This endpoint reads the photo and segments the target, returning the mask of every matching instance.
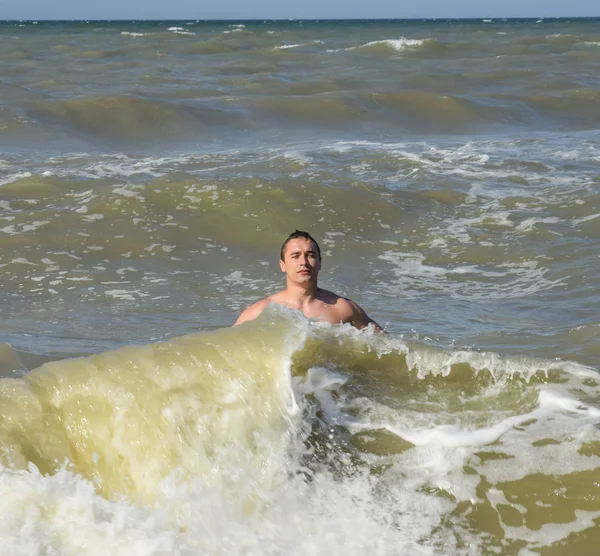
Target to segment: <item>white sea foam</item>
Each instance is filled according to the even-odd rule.
[[[359,49],[366,49],[381,46],[385,46],[396,51],[403,51],[409,49],[413,49],[421,46],[426,43],[424,39],[409,39],[402,37],[399,39],[386,39],[373,41],[360,45],[351,47],[334,49],[327,49],[326,52],[331,53],[347,51],[353,51]]]
[[[291,44],[283,45],[275,47],[273,48],[276,50],[291,49],[300,47],[305,45],[305,43],[301,43],[297,44]]]
[[[43,221],[34,221],[24,225],[22,225],[21,230],[23,232],[29,232],[34,231],[43,226],[49,223],[48,219]]]
[[[0,186],[14,182],[25,178],[32,177],[33,174],[29,172],[17,172],[17,173],[10,175],[6,178],[0,179]]]
[[[104,215],[99,213],[95,214],[91,214],[83,216],[83,219],[89,222],[91,222],[104,219]]]
[[[188,31],[181,27],[177,27],[176,26],[172,27],[169,27],[167,30],[176,34],[187,35],[195,35],[195,33]]]
[[[548,269],[539,265],[538,261],[525,261],[518,263],[499,263],[488,268],[477,265],[464,266],[459,264],[440,266],[425,264],[426,256],[419,252],[383,251],[378,258],[391,264],[396,280],[390,284],[379,284],[380,288],[396,291],[401,291],[406,295],[425,295],[442,290],[452,297],[467,298],[502,298],[521,297],[541,291],[549,290],[560,285],[562,280],[551,280],[546,277]],[[467,272],[473,275],[467,280],[457,278]],[[495,281],[489,282],[485,277],[493,277]]]
[[[346,49],[347,50],[351,50],[383,45],[397,51],[401,51],[422,46],[425,42],[425,40],[419,39],[409,39],[402,37],[398,39],[388,39],[373,41],[367,43],[359,46]]]
[[[498,354],[493,352],[481,352],[466,350],[451,350],[453,351],[410,349],[402,344],[393,347],[397,350],[406,353],[406,361],[409,368],[415,371],[420,378],[424,378],[428,376],[449,376],[453,366],[466,364],[476,372],[488,371],[499,384],[517,375],[521,376],[528,381],[536,374],[540,372],[547,375],[553,369],[561,368],[570,375],[582,379],[598,377],[597,373],[591,368],[574,362],[538,359],[523,357],[502,357]]]
[[[128,301],[134,301],[140,297],[148,296],[149,295],[137,290],[113,289],[115,290],[106,290],[104,293],[106,296],[121,300]]]
[[[297,150],[291,150],[286,150],[282,153],[284,158],[290,160],[299,164],[303,166],[309,166],[313,160],[309,156],[302,152]]]
[[[92,164],[80,165],[77,160],[89,161],[90,155],[71,155],[56,163],[73,165],[70,175],[92,178],[145,174],[158,177],[174,170],[190,170],[200,162],[215,160],[214,166],[203,166],[204,172],[223,167],[231,168],[245,163],[246,156],[271,159],[282,151],[293,151],[310,160],[326,150],[345,154],[355,152],[357,156],[384,153],[395,158],[400,165],[404,160],[415,162],[422,171],[433,176],[448,177],[469,180],[475,194],[494,196],[499,199],[512,195],[536,197],[547,201],[548,193],[564,195],[582,187],[592,187],[591,178],[585,174],[573,179],[572,172],[564,171],[557,165],[548,165],[549,160],[576,160],[593,163],[600,159],[600,149],[592,142],[580,142],[573,149],[557,148],[550,143],[538,142],[521,144],[512,140],[486,141],[461,143],[451,148],[419,142],[413,143],[387,143],[363,141],[347,141],[331,143],[288,145],[282,148],[252,151],[242,151],[234,149],[216,154],[189,154],[173,157],[130,157],[123,155],[102,157]],[[538,169],[522,169],[506,170],[502,161],[514,159],[517,153],[524,164],[543,162]],[[407,177],[404,170],[384,182],[394,183]],[[355,164],[363,165],[363,171],[368,172],[370,167],[364,164],[364,160],[356,160]],[[525,178],[527,183],[518,185],[513,178]]]
[[[19,258],[12,259],[9,264],[20,264],[31,265],[35,266],[36,264],[23,257],[17,257]]]
[[[317,474],[309,483],[299,477],[276,484],[272,491],[259,493],[264,510],[258,515],[243,510],[241,496],[223,479],[213,478],[213,484],[194,483],[182,486],[175,478],[164,482],[161,495],[154,508],[137,505],[125,500],[107,501],[95,493],[93,485],[64,470],[46,478],[32,469],[28,472],[3,471],[0,475],[0,490],[4,519],[0,525],[3,546],[16,556],[23,556],[39,552],[72,555],[97,555],[110,553],[116,556],[171,554],[179,555],[210,554],[260,554],[265,552],[307,555],[319,552],[334,554],[342,552],[349,554],[386,553],[391,549],[419,555],[433,555],[435,550],[419,539],[429,533],[442,513],[452,506],[446,501],[422,494],[390,496],[389,500],[378,500],[373,494],[373,480],[356,475],[353,480],[338,480],[326,473]],[[392,527],[387,524],[390,514],[401,516],[402,527]]]
[[[127,185],[113,187],[113,192],[126,197],[141,197],[140,193],[145,187],[138,185],[127,184]]]
[[[561,219],[554,217],[532,217],[524,220],[516,227],[519,231],[523,232],[530,231],[540,224],[552,224],[561,222]]]
[[[122,34],[120,35],[126,36],[139,37],[146,36],[150,35],[147,33],[143,33],[131,32],[124,31],[120,33]]]
[[[572,219],[569,221],[573,224],[579,224],[594,220],[600,217],[600,213],[596,213],[585,217]]]
[[[441,425],[419,430],[407,431],[389,427],[392,432],[418,446],[432,445],[448,448],[471,447],[481,447],[490,445],[498,441],[521,424],[540,420],[545,423],[549,416],[561,412],[574,418],[579,417],[577,426],[567,426],[567,432],[577,431],[579,427],[596,423],[600,420],[600,410],[593,407],[583,406],[578,400],[559,395],[549,390],[542,389],[539,393],[538,406],[531,412],[505,418],[487,427],[469,430],[456,425]],[[567,467],[561,466],[562,473],[572,470],[571,465]],[[369,423],[362,428],[372,428],[373,424]],[[565,434],[565,430],[561,430],[560,434]],[[557,435],[558,431],[554,430],[553,434]],[[513,469],[510,474],[514,476]]]

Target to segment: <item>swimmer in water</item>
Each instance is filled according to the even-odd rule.
[[[297,230],[288,237],[281,247],[280,260],[280,268],[286,275],[286,289],[259,301],[244,310],[235,322],[234,326],[250,320],[256,319],[271,301],[300,311],[308,318],[315,318],[332,324],[349,323],[359,329],[372,325],[376,331],[383,332],[382,328],[374,321],[366,313],[359,305],[330,291],[319,288],[317,284],[318,275],[321,265],[321,256],[320,249],[316,241],[306,232]]]

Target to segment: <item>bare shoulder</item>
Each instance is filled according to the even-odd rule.
[[[379,324],[369,317],[362,307],[352,300],[348,298],[337,295],[338,299],[336,305],[339,309],[342,322],[346,322],[351,324],[357,328],[364,328],[371,324],[372,324],[376,331],[380,332],[384,331]]]
[[[344,321],[354,323],[357,316],[364,312],[360,306],[355,302],[348,298],[342,296],[338,296],[339,298],[336,304],[339,308],[341,312],[342,311],[349,317]]]
[[[269,296],[266,298],[262,299],[248,307],[240,314],[234,325],[235,326],[247,321],[256,319],[264,310],[267,306],[272,300]]]

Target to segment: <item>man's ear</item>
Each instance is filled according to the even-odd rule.
[[[285,263],[284,261],[280,259],[279,264],[280,262],[280,268],[282,272],[285,272]]]

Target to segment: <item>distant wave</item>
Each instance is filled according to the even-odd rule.
[[[398,39],[388,39],[373,41],[357,47],[353,47],[346,50],[351,50],[359,48],[369,48],[385,46],[396,51],[401,51],[406,49],[419,47],[425,44],[425,40],[417,39],[409,39],[402,37]]]
[[[212,126],[230,125],[234,123],[231,118],[236,118],[232,113],[210,107],[192,107],[176,103],[158,100],[147,99],[124,95],[94,96],[59,100],[41,101],[29,110],[29,116],[44,125],[56,125],[98,139],[133,141],[146,141],[168,137],[179,137],[192,132],[197,133]]]
[[[283,45],[274,47],[275,50],[291,49],[303,46],[306,44],[302,43],[299,43],[301,44],[297,44]]]
[[[180,27],[171,27],[167,29],[167,30],[177,34],[188,35],[194,35],[196,34],[188,31],[185,31],[184,28]]]
[[[400,37],[399,39],[385,39],[373,41],[361,45],[340,49],[333,49],[326,51],[328,52],[351,51],[361,49],[384,50],[391,50],[399,52],[404,50],[417,48],[423,46],[427,39],[408,39],[404,37]]]

